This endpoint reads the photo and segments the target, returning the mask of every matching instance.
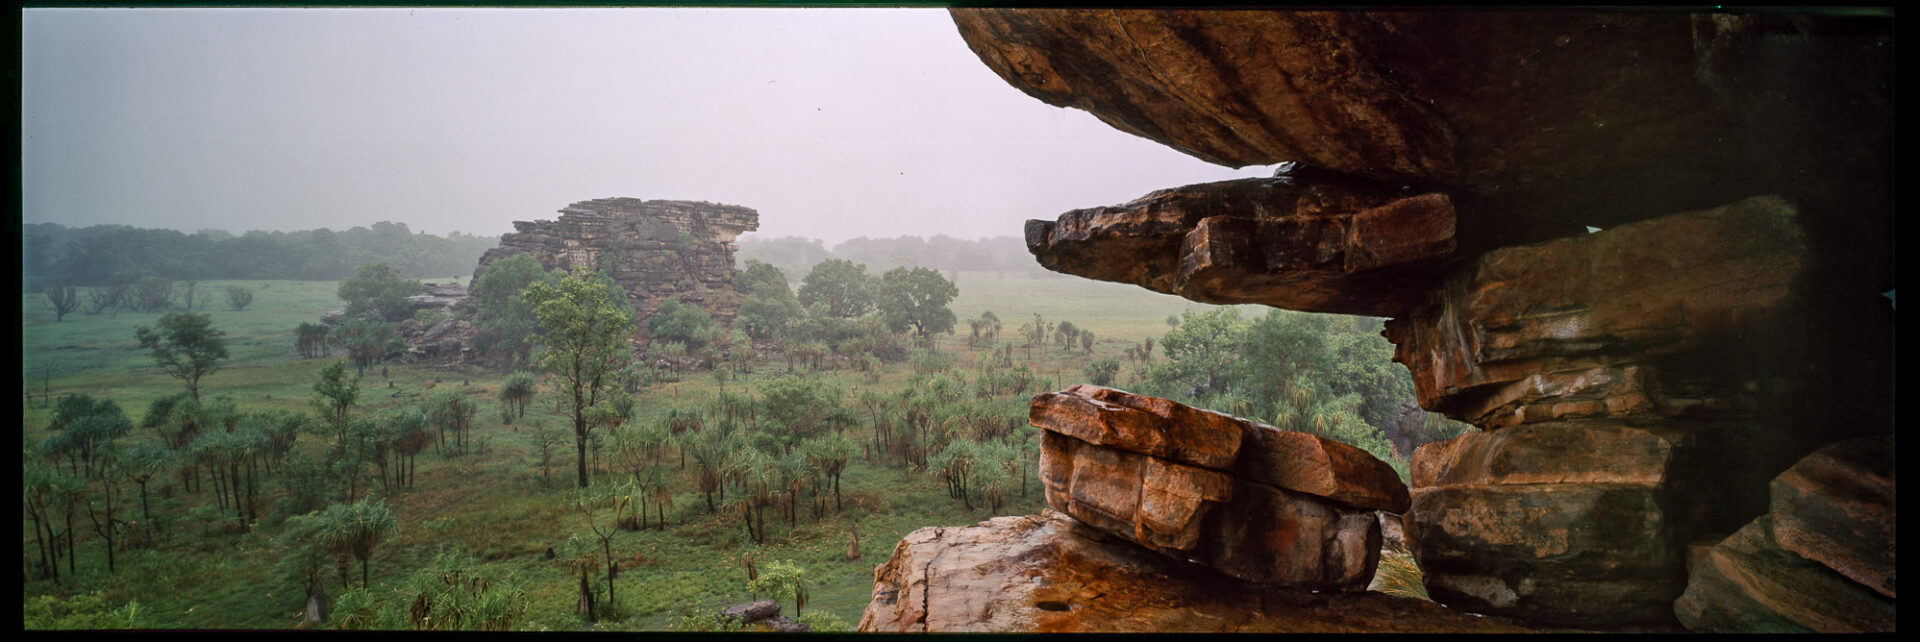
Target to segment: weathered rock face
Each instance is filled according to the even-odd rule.
[[[1157,191],[1123,205],[1071,211],[1052,221],[1029,221],[1025,234],[1029,248],[1048,269],[1095,279],[1131,283],[1153,290],[1211,303],[1259,303],[1300,310],[1383,316],[1406,310],[1418,288],[1406,288],[1406,281],[1454,251],[1454,209],[1445,193],[1425,193],[1330,172],[1291,167],[1273,178],[1226,181]]]
[[[1684,596],[1673,605],[1676,616],[1691,630],[1722,632],[1788,631],[1851,632],[1892,631],[1895,625],[1894,446],[1891,438],[1845,440],[1817,450],[1777,477],[1771,486],[1772,509],[1714,547],[1692,569]]]
[[[1375,593],[1326,594],[1243,583],[1201,566],[1179,561],[1115,539],[1062,514],[1050,511],[1037,516],[1000,517],[969,527],[924,528],[905,535],[888,561],[875,569],[874,592],[857,628],[862,632],[1434,632],[1489,633],[1526,631],[1497,618],[1479,618],[1451,611],[1430,602]]]
[[[1580,224],[1605,226],[1773,191],[1774,172],[1751,171],[1782,134],[1819,125],[1774,104],[1785,80],[1767,78],[1755,57],[1864,57],[1880,65],[1870,42],[1847,42],[1828,51],[1774,36],[1818,32],[1850,37],[1873,32],[1847,22],[1664,13],[1540,12],[1164,11],[958,9],[951,11],[960,33],[981,60],[1011,85],[1049,104],[1086,110],[1112,126],[1221,165],[1244,166],[1293,161],[1390,181],[1414,180],[1443,183],[1457,199],[1500,210],[1498,219],[1470,224],[1468,247],[1477,249],[1534,241],[1580,229]],[[1875,103],[1847,105],[1890,116],[1890,97],[1859,86],[1847,88]],[[1864,79],[1891,70],[1864,65],[1851,72]]]
[[[577,202],[561,210],[557,221],[515,221],[516,232],[502,235],[501,245],[483,254],[472,278],[478,280],[491,262],[528,252],[547,269],[597,268],[623,287],[641,318],[651,313],[668,297],[700,306],[717,319],[732,319],[744,294],[733,291],[735,237],[758,228],[758,213],[750,208],[702,202],[608,198]]]
[[[1459,271],[1437,293],[1433,304],[1387,324],[1386,336],[1396,344],[1395,359],[1409,368],[1422,406],[1486,428],[1571,419],[1649,415],[1704,416],[1751,413],[1745,391],[1714,389],[1710,383],[1658,378],[1658,364],[1668,357],[1700,347],[1712,338],[1757,330],[1770,312],[1784,304],[1801,265],[1804,247],[1793,207],[1777,198],[1759,197],[1710,210],[1672,215],[1573,238],[1491,251]]]
[[[1590,422],[1529,425],[1469,435],[1420,447],[1414,459],[1412,505],[1405,523],[1434,600],[1469,610],[1586,626],[1663,623],[1669,617],[1669,606],[1682,590],[1682,575],[1664,490],[1675,445],[1672,437],[1620,424]]]
[[[1892,632],[1897,622],[1894,601],[1822,565],[1779,548],[1772,516],[1762,516],[1713,548],[1692,573],[1685,594],[1672,605],[1678,619],[1691,630],[1703,632]]]
[[[1392,316],[1386,334],[1413,375],[1421,406],[1494,431],[1419,450],[1407,533],[1427,570],[1432,596],[1449,605],[1555,623],[1671,622],[1689,545],[1769,513],[1767,482],[1819,444],[1892,432],[1892,306],[1878,296],[1893,289],[1892,19],[1819,16],[1648,13],[1156,11],[954,9],[951,14],[970,47],[1010,84],[1048,103],[1085,109],[1111,125],[1227,166],[1289,162],[1276,177],[1167,189],[1120,206],[1079,210],[1027,225],[1028,246],[1046,268],[1214,302],[1261,303],[1292,309]],[[1868,460],[1839,455],[1778,481],[1768,527],[1875,594],[1892,597],[1891,512],[1869,507],[1879,483]],[[1230,498],[1203,513],[1211,521],[1244,495],[1239,471]],[[1716,548],[1702,568],[1733,569]]]
[[[1381,543],[1375,510],[1405,511],[1407,492],[1390,467],[1358,449],[1309,434],[1287,431],[1160,399],[1082,383],[1059,392],[1038,394],[1031,403],[1030,422],[1043,429],[1040,474],[1050,506],[1088,525],[1178,559],[1191,559],[1240,579],[1276,585],[1331,590],[1363,590],[1373,576]]]
[[[1895,445],[1891,436],[1879,439],[1852,439],[1825,447],[1804,458],[1774,480],[1771,486],[1771,515],[1775,541],[1786,550],[1823,565],[1887,597],[1896,598],[1895,527]]]

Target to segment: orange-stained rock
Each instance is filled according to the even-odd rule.
[[[1296,588],[1353,592],[1366,590],[1375,573],[1383,542],[1376,511],[1356,509],[1308,495],[1285,491],[1258,482],[1242,480],[1233,485],[1234,499],[1208,513],[1194,560],[1231,576],[1251,582]]]
[[[1891,435],[1881,439],[1862,438],[1835,443],[1814,452],[1774,479],[1770,488],[1773,537],[1781,548],[1821,564],[1889,598],[1896,598],[1895,475],[1895,447]]]
[[[1794,206],[1774,197],[1755,197],[1710,210],[1677,214],[1552,242],[1500,249],[1486,254],[1448,280],[1431,305],[1407,317],[1388,321],[1385,335],[1396,344],[1395,359],[1410,369],[1421,406],[1488,429],[1546,421],[1645,415],[1710,417],[1743,414],[1752,401],[1738,385],[1690,389],[1688,380],[1660,378],[1659,359],[1758,327],[1788,296],[1804,250]]]
[[[1233,461],[1241,446],[1244,421],[1220,413],[1198,409],[1167,400],[1089,384],[1078,384],[1061,391],[1037,394],[1030,403],[1030,424],[1089,443],[1206,468],[1224,469]]]
[[[1410,501],[1407,488],[1391,466],[1361,449],[1313,434],[1279,429],[1262,424],[1254,424],[1245,433],[1247,442],[1233,471],[1237,476],[1288,490],[1324,498],[1358,509],[1405,513]]]
[[[1851,580],[1829,568],[1779,548],[1772,516],[1762,516],[1714,547],[1692,571],[1685,594],[1672,605],[1675,615],[1688,629],[1698,632],[1894,632],[1897,621],[1894,600]]]
[[[1135,453],[1091,444],[1051,432],[1043,432],[1040,462],[1041,478],[1049,506],[1085,523],[1156,550],[1185,551],[1195,548],[1201,536],[1202,521],[1210,508],[1231,498],[1232,478],[1225,473],[1172,463]]]
[[[1048,269],[1095,279],[1136,284],[1152,290],[1210,303],[1258,303],[1291,309],[1382,316],[1400,313],[1416,301],[1424,275],[1415,271],[1450,255],[1455,248],[1453,203],[1444,193],[1419,193],[1321,170],[1293,167],[1274,177],[1231,180],[1156,191],[1122,205],[1069,211],[1053,221],[1029,221],[1025,230],[1029,251]]]
[[[1114,127],[1158,141],[1208,161],[1233,166],[1301,160],[1354,172],[1365,170],[1397,175],[1444,176],[1455,172],[1453,129],[1436,113],[1379,71],[1367,43],[1344,35],[1367,20],[1362,14],[1343,12],[1239,12],[958,9],[951,12],[963,38],[986,65],[1015,87],[1049,104],[1085,109]]]
[[[1415,492],[1455,486],[1508,485],[1559,483],[1628,484],[1650,487],[1665,483],[1675,443],[1671,434],[1614,423],[1585,422],[1533,424],[1492,431],[1472,431],[1450,440],[1426,444],[1416,450],[1410,473]]]
[[[1390,466],[1360,449],[1308,433],[1283,430],[1263,424],[1162,399],[1089,384],[1077,384],[1061,391],[1036,395],[1030,405],[1030,423],[1048,433],[1074,437],[1080,441],[1222,471],[1282,488],[1322,497],[1357,508],[1404,512],[1408,501],[1406,488]]]
[[[856,630],[864,632],[1378,632],[1492,633],[1528,631],[1498,618],[1484,618],[1451,611],[1430,602],[1375,593],[1319,593],[1251,584],[1108,537],[1050,510],[1037,516],[999,517],[969,527],[928,527],[905,535],[887,562],[875,568],[873,594]]]

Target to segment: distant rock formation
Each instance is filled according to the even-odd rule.
[[[499,246],[484,253],[472,276],[476,282],[492,262],[522,253],[530,254],[548,270],[567,270],[582,267],[597,269],[623,287],[640,318],[646,318],[668,297],[701,307],[716,319],[731,320],[745,295],[733,287],[735,237],[758,228],[758,213],[751,208],[703,202],[660,200],[644,201],[633,198],[604,198],[574,203],[561,210],[558,220],[515,221],[516,232],[503,235]]]
[[[758,213],[751,208],[703,202],[609,198],[576,202],[561,210],[558,220],[515,221],[516,232],[502,235],[500,245],[482,254],[472,278],[476,283],[492,262],[526,252],[549,271],[586,267],[599,270],[623,288],[637,315],[636,333],[645,327],[644,320],[669,298],[700,307],[718,321],[731,321],[746,293],[735,290],[734,238],[758,227]],[[422,293],[408,298],[415,311],[433,311],[437,319],[426,323],[410,318],[395,324],[396,333],[408,342],[405,358],[429,361],[462,361],[472,357],[467,345],[477,330],[474,321],[476,300],[465,285],[424,283]],[[344,306],[323,314],[320,321],[333,325],[345,320]]]

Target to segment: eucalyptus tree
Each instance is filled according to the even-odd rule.
[[[135,334],[141,346],[149,351],[151,356],[164,372],[187,383],[189,395],[198,400],[199,379],[218,370],[228,355],[223,331],[214,328],[209,315],[190,313],[169,313],[159,319],[156,330],[143,325],[136,327]]]
[[[81,298],[78,291],[74,286],[61,284],[51,284],[45,287],[44,292],[50,307],[56,314],[56,322],[63,321],[65,315],[79,309],[81,302]]]
[[[523,295],[534,310],[543,331],[538,340],[545,349],[538,362],[560,378],[567,396],[561,411],[573,420],[576,451],[578,487],[589,486],[586,461],[587,442],[593,427],[590,422],[592,409],[622,387],[627,366],[633,361],[626,343],[634,331],[632,316],[612,299],[605,284],[601,283],[593,271],[577,271],[552,285],[542,282],[532,283]]]

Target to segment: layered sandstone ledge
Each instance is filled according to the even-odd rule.
[[[1048,511],[1036,516],[997,517],[970,527],[927,527],[905,535],[888,561],[876,568],[874,594],[857,627],[861,632],[1294,632],[1509,633],[1529,630],[1498,619],[1471,616],[1425,601],[1376,593],[1315,593],[1243,582],[1198,565],[1182,562],[1118,539],[1060,513]]]

